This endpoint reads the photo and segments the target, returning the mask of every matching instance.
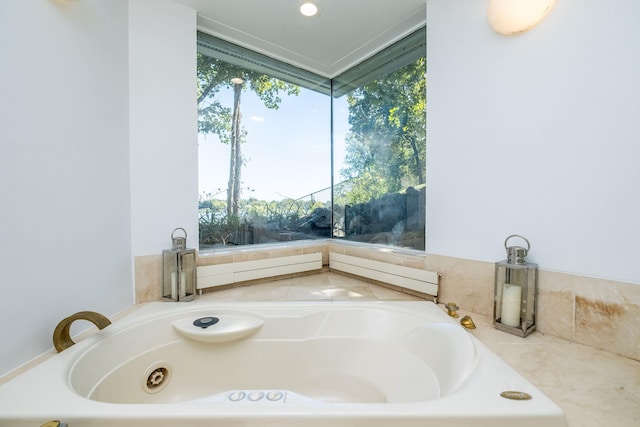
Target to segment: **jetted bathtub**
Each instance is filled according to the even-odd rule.
[[[332,426],[402,427],[407,426],[566,427],[563,412],[534,386],[510,368],[432,302],[305,303],[151,303],[1,386],[0,391],[0,426],[39,426],[54,419],[64,422],[70,427],[101,426],[207,427],[228,426]]]

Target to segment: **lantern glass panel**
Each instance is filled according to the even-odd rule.
[[[536,303],[537,281],[537,268],[528,268],[526,271],[527,276],[525,280],[528,285],[527,290],[527,294],[523,297],[523,301],[525,309],[522,314],[523,330],[526,330],[535,327],[535,313]]]
[[[535,316],[537,285],[537,265],[530,263],[517,264],[501,261],[496,264],[494,300],[494,326],[500,330],[524,337],[535,330]]]
[[[181,268],[181,280],[182,286],[179,290],[179,294],[180,300],[185,300],[195,298],[196,286],[196,263],[195,250],[191,250],[187,251],[182,251],[180,264]]]
[[[195,298],[196,286],[196,270],[195,249],[187,249],[185,250],[163,250],[163,298],[174,301],[187,301]]]

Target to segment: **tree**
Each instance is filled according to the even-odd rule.
[[[346,137],[346,146],[345,167],[341,171],[342,177],[349,182],[350,203],[365,202],[386,193],[399,191],[408,185],[425,184],[426,152],[426,59],[422,58],[417,61],[402,68],[384,77],[371,82],[355,90],[348,95],[350,133]]]
[[[227,192],[227,217],[237,217],[241,192],[241,173],[243,164],[242,145],[248,135],[242,125],[241,102],[241,95],[244,90],[250,90],[255,93],[268,109],[278,109],[281,102],[280,94],[299,95],[300,88],[296,85],[282,81],[261,73],[245,69],[223,61],[200,54],[197,55],[197,78],[198,132],[206,134],[216,134],[222,143],[230,144],[230,157],[229,178]],[[223,88],[233,88],[233,104],[232,109],[223,105],[218,94]]]

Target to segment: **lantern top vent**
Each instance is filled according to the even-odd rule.
[[[186,249],[186,244],[187,234],[185,229],[179,227],[175,229],[174,229],[171,235],[172,243],[172,249],[175,250],[182,250]],[[176,232],[181,230],[184,235],[185,236],[175,236]]]
[[[526,264],[526,257],[530,249],[530,244],[528,240],[522,236],[514,234],[507,237],[504,243],[507,254],[507,262],[510,264]],[[506,246],[509,240],[515,237],[520,238],[526,242],[527,246],[526,248],[519,246]]]

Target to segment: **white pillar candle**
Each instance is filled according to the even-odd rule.
[[[185,272],[181,272],[179,288],[179,295],[180,299],[182,299],[186,297],[186,276]]]
[[[177,288],[177,273],[172,271],[171,276],[171,299],[176,300],[177,298],[178,293]]]
[[[522,290],[520,286],[508,283],[504,283],[502,302],[501,319],[501,323],[508,326],[516,327],[520,327],[521,294]]]

